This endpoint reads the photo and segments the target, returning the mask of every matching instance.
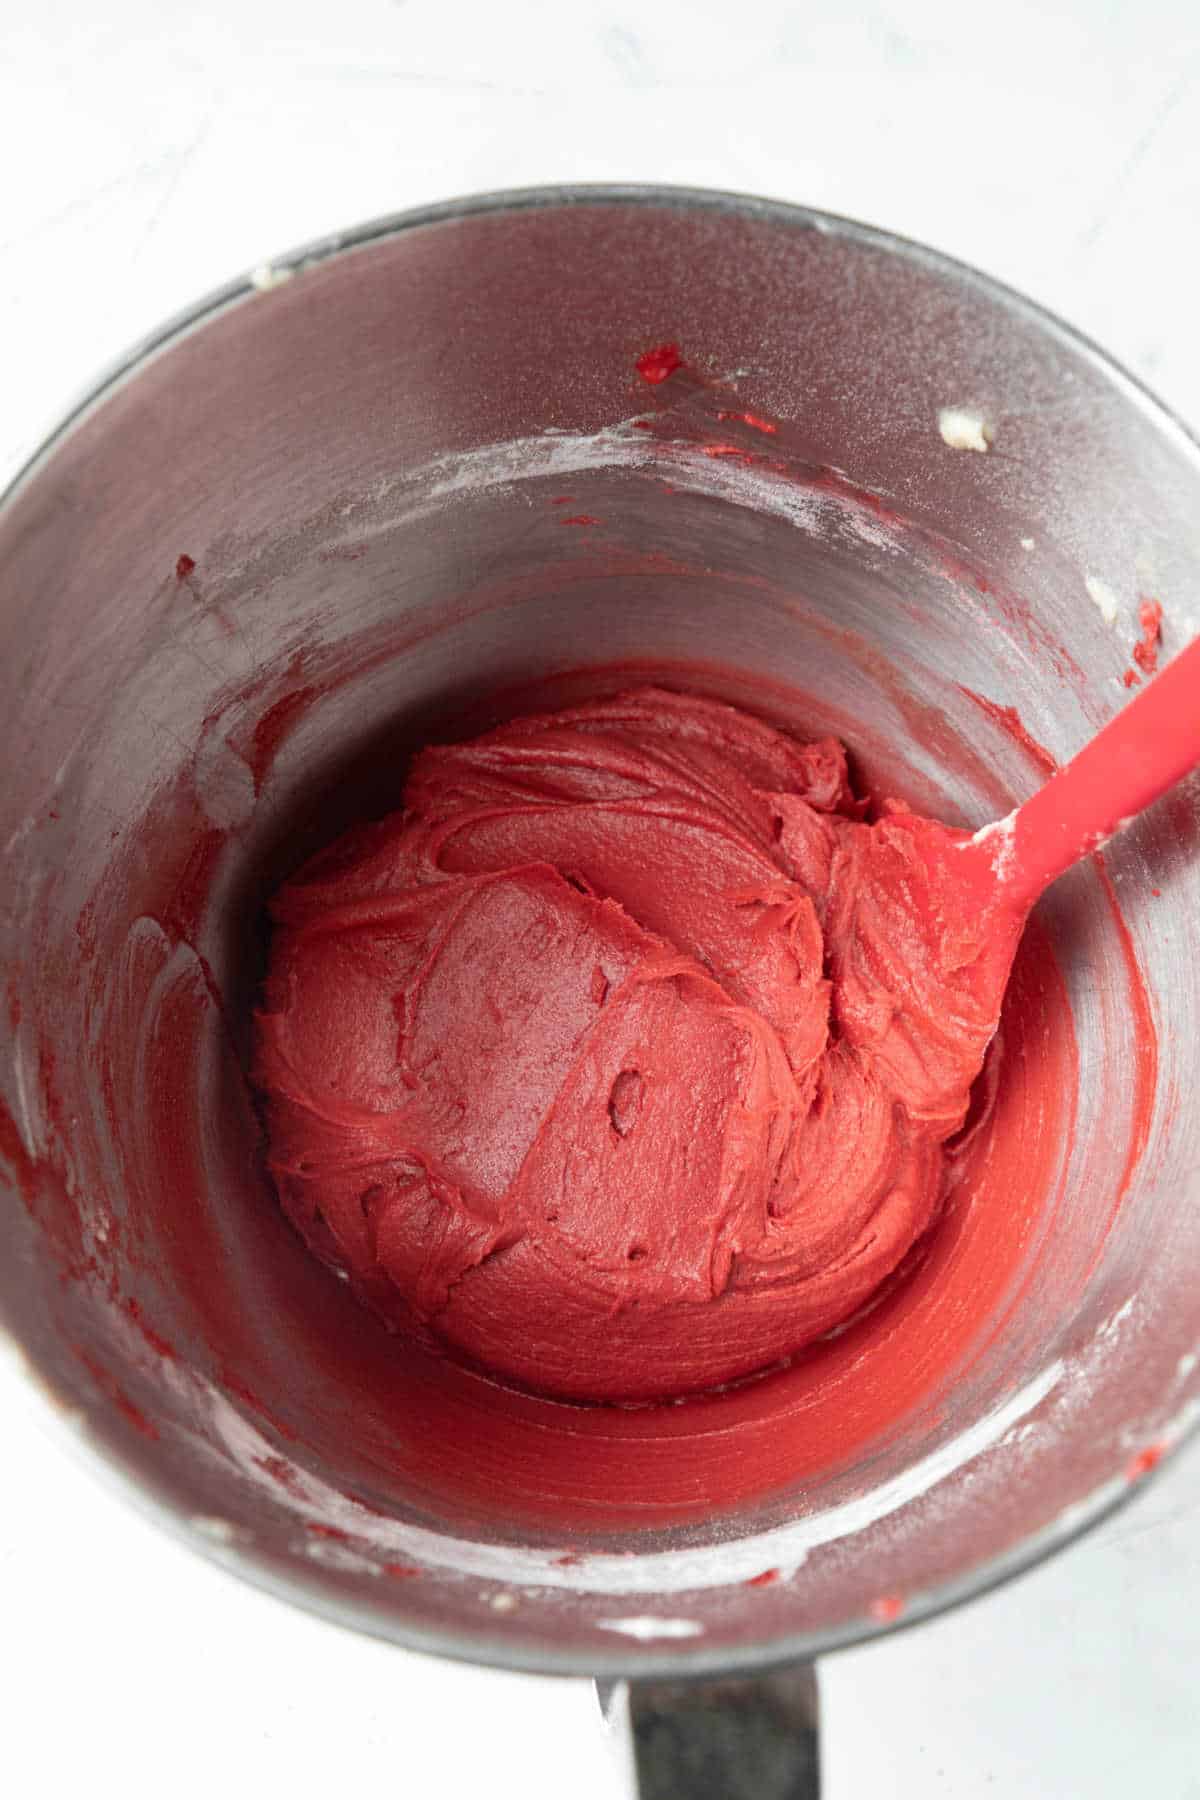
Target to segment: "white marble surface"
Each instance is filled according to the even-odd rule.
[[[685,0],[511,0],[507,6],[451,0],[109,0],[7,9],[0,35],[0,476],[6,475],[98,365],[207,288],[283,248],[364,217],[473,189],[568,179],[662,180],[733,187],[796,199],[885,224],[977,263],[1059,310],[1143,375],[1193,424],[1200,424],[1200,360],[1191,277],[1200,204],[1200,17],[1193,0],[1018,0],[986,9],[951,0],[865,5],[849,20],[827,6]],[[0,1541],[7,1790],[24,1795],[121,1791],[127,1800],[273,1791],[297,1800],[357,1791],[615,1800],[622,1790],[586,1687],[448,1666],[340,1634],[204,1567],[97,1490],[26,1413],[20,1386],[0,1377]],[[829,1800],[1010,1795],[1114,1800],[1138,1787],[1161,1800],[1200,1800],[1200,1452],[1168,1469],[1125,1514],[1061,1560],[947,1620],[828,1661],[823,1670]]]

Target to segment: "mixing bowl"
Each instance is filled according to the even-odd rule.
[[[0,1315],[66,1431],[160,1521],[250,1580],[344,1624],[435,1652],[513,1667],[615,1678],[739,1677],[927,1616],[1030,1564],[1115,1506],[1186,1430],[1199,1390],[1195,1272],[1200,1261],[1200,973],[1187,936],[1200,899],[1200,786],[1181,788],[1041,904],[961,1154],[975,1167],[928,1246],[869,1318],[763,1379],[666,1408],[571,1407],[501,1391],[476,1372],[445,1369],[389,1336],[294,1238],[271,1195],[244,1070],[267,892],[307,854],[353,820],[397,805],[408,751],[536,703],[655,680],[736,700],[800,731],[838,733],[866,783],[971,826],[1007,810],[1125,699],[1141,597],[1163,602],[1165,655],[1190,635],[1200,586],[1200,450],[1164,408],[1088,343],[1017,295],[935,253],[851,222],[777,204],[696,191],[597,188],[488,195],[382,221],[297,252],[209,299],[127,357],[61,425],[0,506],[0,840],[3,844]]]

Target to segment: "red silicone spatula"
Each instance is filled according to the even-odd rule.
[[[1133,698],[1078,754],[1007,818],[978,832],[968,848],[983,851],[998,889],[994,898],[1024,914],[1047,887],[1200,763],[1200,641],[1198,637]]]

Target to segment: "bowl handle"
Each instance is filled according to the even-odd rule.
[[[803,1663],[783,1670],[740,1679],[597,1682],[597,1694],[607,1723],[626,1738],[636,1778],[636,1800],[820,1800],[819,1699],[815,1664]]]

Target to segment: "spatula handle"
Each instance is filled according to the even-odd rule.
[[[1081,751],[999,827],[992,828],[988,840],[997,852],[997,872],[1015,903],[1027,907],[1062,873],[1096,848],[1200,762],[1200,641],[1198,637],[1149,682]]]

